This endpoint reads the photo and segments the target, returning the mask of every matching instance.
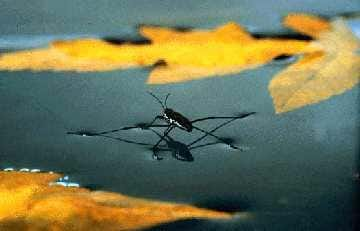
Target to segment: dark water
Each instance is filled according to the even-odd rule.
[[[133,69],[101,73],[47,72],[0,72],[0,167],[31,168],[65,173],[74,181],[91,188],[119,192],[134,196],[188,203],[220,210],[249,212],[251,218],[238,217],[230,221],[187,220],[159,226],[150,230],[352,230],[354,223],[354,215],[359,214],[358,203],[359,182],[352,176],[358,171],[359,133],[359,87],[323,102],[281,115],[275,115],[271,99],[267,87],[271,78],[288,64],[284,62],[270,64],[260,68],[221,78],[212,78],[172,85],[150,86],[144,84],[150,69]],[[73,34],[80,33],[136,37],[135,26],[140,23],[175,26],[208,27],[232,20],[242,23],[257,31],[279,31],[281,17],[292,11],[305,11],[329,16],[360,9],[359,1],[346,1],[336,4],[331,1],[273,1],[233,1],[133,1],[102,1],[102,5],[87,1],[60,3],[41,1],[31,4],[26,1],[0,1],[0,16],[2,34],[9,35]],[[171,92],[168,105],[192,119],[210,116],[230,116],[245,111],[258,113],[215,131],[218,136],[234,139],[235,144],[248,150],[244,152],[232,150],[223,145],[215,145],[193,150],[194,162],[189,163],[177,161],[168,155],[163,161],[153,161],[149,150],[143,147],[98,137],[83,137],[67,135],[66,131],[82,129],[92,131],[107,130],[152,120],[161,110],[159,104],[147,94],[148,89],[162,97]],[[122,131],[119,136],[153,144],[158,137],[147,131]],[[172,137],[186,143],[198,137],[200,133],[188,134],[182,131],[174,131]],[[220,122],[206,121],[198,124],[209,131]]]

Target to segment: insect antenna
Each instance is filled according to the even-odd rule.
[[[167,108],[167,100],[170,95],[170,94],[169,92],[166,96],[165,101],[164,103],[166,108]]]
[[[148,93],[160,103],[163,109],[165,109],[166,108],[159,98],[151,92],[149,90]]]

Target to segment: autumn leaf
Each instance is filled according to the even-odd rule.
[[[300,60],[279,73],[271,81],[269,85],[269,90],[272,96],[276,113],[280,113],[290,111],[307,105],[316,103],[342,93],[354,87],[360,81],[360,56],[355,52],[360,49],[360,41],[347,27],[345,23],[342,19],[337,19],[330,23],[324,23],[326,22],[313,16],[301,15],[291,15],[285,20],[285,24],[291,25],[293,28],[316,38],[309,46],[319,47],[321,51],[305,54]]]
[[[326,20],[316,16],[300,13],[291,13],[285,17],[283,21],[283,25],[286,27],[291,28],[301,33],[309,36],[313,38],[318,38],[321,34],[323,32],[331,30],[331,26],[329,22]]]
[[[166,65],[157,65],[150,74],[147,83],[152,84],[160,84],[181,82],[219,75],[223,75],[238,72],[264,64],[281,55],[290,55],[313,51],[314,47],[308,46],[308,41],[304,41],[280,39],[255,39],[239,25],[231,22],[212,30],[177,31],[170,28],[153,27],[145,26],[140,28],[140,34],[151,40],[151,44],[127,44],[117,45],[98,39],[83,39],[52,42],[48,48],[36,49],[5,54],[0,55],[0,69],[7,70],[20,70],[27,69],[37,71],[47,70],[66,71],[72,70],[77,71],[105,71],[140,66],[150,66],[160,62]]]
[[[121,194],[98,191],[92,191],[82,188],[55,186],[48,185],[62,176],[58,174],[14,172],[8,172],[0,171],[0,230],[76,230],[136,230],[180,219],[193,218],[220,219],[228,219],[233,217],[233,214],[208,210],[194,207],[189,205],[169,203],[129,197]]]
[[[359,50],[359,41],[352,33],[341,19],[331,22],[312,15],[292,13],[285,18],[283,25],[316,39],[312,41],[302,41],[298,40],[269,38],[259,39],[253,37],[238,24],[231,22],[212,30],[179,31],[169,28],[144,26],[139,29],[139,33],[150,40],[150,44],[134,44],[128,43],[117,45],[98,39],[82,39],[63,41],[55,41],[47,48],[20,51],[0,55],[0,70],[20,70],[27,69],[37,71],[47,70],[66,71],[105,71],[133,67],[154,66],[147,81],[148,84],[160,84],[175,83],[240,72],[245,69],[254,68],[270,62],[276,57],[282,55],[303,55],[300,60],[275,76],[269,85],[269,90],[273,99],[276,113],[285,112],[324,100],[334,95],[340,94],[356,85],[359,81],[359,55],[355,53]],[[154,65],[159,63],[163,65]]]

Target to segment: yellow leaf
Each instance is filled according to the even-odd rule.
[[[151,66],[162,60],[166,66],[156,66],[150,76],[148,83],[155,84],[173,83],[187,81],[211,76],[228,74],[255,67],[268,62],[280,55],[290,55],[313,51],[314,47],[308,46],[308,41],[277,39],[255,39],[236,23],[232,22],[211,30],[197,30],[182,32],[167,28],[153,27],[140,27],[140,33],[150,39],[153,43],[139,45],[131,44],[115,45],[99,39],[83,39],[64,41],[54,41],[49,48],[17,52],[0,55],[0,69],[13,70],[31,69],[36,71],[49,70],[104,71],[139,66]]]
[[[306,55],[298,62],[292,65],[274,77],[269,85],[269,90],[273,98],[276,113],[280,113],[290,111],[304,106],[322,101],[332,96],[340,94],[354,87],[360,80],[360,57],[356,52],[360,47],[360,41],[347,27],[343,20],[339,19],[334,21],[328,26],[329,30],[322,31],[317,36],[318,39],[312,42],[311,46],[318,46],[324,51],[311,53]]]
[[[0,172],[0,230],[111,230],[136,230],[180,219],[191,218],[231,219],[233,215],[229,213],[213,211],[194,207],[189,205],[169,203],[135,198],[119,194],[99,191],[92,191],[82,188],[75,188],[59,186],[50,186],[49,184],[61,176],[57,174],[13,172]]]
[[[252,36],[248,33],[239,25],[234,22],[230,22],[213,30],[196,30],[184,32],[179,31],[169,28],[156,27],[146,26],[141,27],[139,31],[144,37],[149,38],[152,42],[157,43],[173,42],[188,43],[205,43],[210,41],[217,42],[241,42],[245,43],[249,41],[253,40]]]
[[[292,13],[285,17],[283,24],[285,26],[293,29],[306,35],[316,38],[323,32],[330,30],[330,25],[328,21],[319,17],[311,15],[298,13]]]

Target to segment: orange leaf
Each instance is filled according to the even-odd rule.
[[[102,71],[125,68],[136,66],[146,66],[153,65],[160,61],[164,62],[166,66],[155,67],[148,80],[149,84],[158,84],[182,82],[211,76],[228,74],[255,67],[268,62],[280,55],[290,55],[312,51],[314,49],[308,46],[308,41],[273,39],[255,39],[236,23],[231,22],[212,30],[197,30],[182,32],[168,28],[152,27],[140,27],[140,33],[150,39],[153,43],[138,45],[130,44],[116,45],[97,39],[83,39],[53,42],[49,48],[17,52],[0,55],[0,69],[15,70],[27,69],[34,70],[51,70]]]
[[[292,65],[274,77],[269,85],[269,90],[273,98],[276,113],[280,113],[290,111],[301,107],[319,102],[342,93],[358,84],[360,80],[360,57],[356,52],[360,47],[360,41],[347,27],[344,21],[340,19],[331,23],[331,30],[325,30],[317,35],[318,40],[313,41],[311,45],[321,47],[322,52],[316,52],[305,55],[300,61]]]
[[[183,32],[179,31],[169,28],[157,27],[145,26],[141,27],[139,31],[144,37],[149,38],[152,42],[157,43],[175,42],[186,43],[197,43],[218,42],[241,42],[245,43],[249,41],[253,40],[252,36],[247,33],[242,27],[234,22],[230,22],[213,30],[196,30]]]
[[[318,38],[320,34],[331,29],[330,27],[331,27],[328,21],[326,20],[313,15],[294,13],[292,13],[285,17],[283,24],[287,27],[292,28],[297,31],[314,38]]]
[[[189,205],[163,202],[134,198],[119,194],[99,191],[91,191],[81,188],[75,188],[59,186],[49,186],[49,183],[59,178],[59,174],[12,172],[0,172],[0,230],[118,230],[136,230],[164,223],[187,218],[199,218],[228,219],[233,217],[231,213],[213,211],[194,207]]]

